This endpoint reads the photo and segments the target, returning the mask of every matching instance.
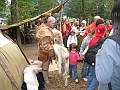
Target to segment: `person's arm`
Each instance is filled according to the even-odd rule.
[[[76,55],[76,60],[81,60],[80,56],[77,52]]]
[[[96,56],[96,66],[95,67],[96,77],[100,84],[108,84],[110,81],[113,73],[114,65],[113,67],[114,63],[114,61],[116,58],[120,58],[115,55],[116,53],[114,46],[115,47],[116,47],[116,43],[115,45],[111,44],[115,42],[110,42],[110,40],[106,40],[103,45],[103,47],[99,50],[97,55]]]
[[[86,49],[82,52],[83,57],[87,52],[88,50],[89,49],[87,45]]]
[[[71,36],[69,36],[67,42],[67,47],[69,47],[70,40]]]
[[[78,45],[78,41],[76,35],[75,36],[75,41],[76,45]]]
[[[84,38],[81,45],[79,54],[83,54],[82,53],[86,47],[86,45],[85,38]]]

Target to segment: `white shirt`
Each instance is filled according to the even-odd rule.
[[[78,31],[77,27],[73,26],[72,25],[72,29],[75,30],[75,34],[77,35]]]
[[[84,36],[85,30],[82,30],[85,28],[81,27],[80,28],[80,35],[83,36]]]
[[[67,46],[68,48],[70,44],[75,43],[77,46],[77,39],[76,35],[72,36],[70,35],[68,38],[67,42]]]

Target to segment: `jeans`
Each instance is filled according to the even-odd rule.
[[[77,67],[77,63],[76,65],[70,65],[69,63],[69,74],[72,78],[72,70],[74,70],[74,80],[78,79]]]
[[[97,88],[98,82],[96,78],[95,72],[95,68],[90,65],[90,67],[88,77],[87,86],[86,90],[95,90],[96,86]]]
[[[87,62],[83,62],[82,71],[81,72],[81,76],[82,78],[86,78],[89,72],[89,64]],[[88,67],[88,71],[87,69]]]

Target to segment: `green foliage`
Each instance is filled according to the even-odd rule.
[[[70,17],[79,18],[80,14],[81,5],[80,7],[80,5],[81,1],[79,0],[71,0],[65,5],[64,10],[64,14],[65,14]]]
[[[43,13],[44,12],[45,12],[53,7],[54,0],[19,0],[19,5],[18,3],[19,7],[18,5],[19,9],[19,20],[22,20],[27,18],[34,17]]]
[[[5,0],[1,0],[0,3],[0,17],[4,17],[4,16],[5,11],[4,13],[6,5],[5,3]]]
[[[33,8],[32,1],[34,0],[18,0],[18,9],[19,15],[18,13],[19,17],[18,15],[19,19],[20,20],[18,21],[23,20],[27,18],[30,17],[30,13]]]
[[[70,0],[69,4],[69,8],[68,6],[69,10],[65,13],[70,17],[75,17],[79,18],[80,16],[80,19],[91,18],[92,18],[96,15],[102,16],[100,17],[107,19],[105,18],[110,18],[110,13],[114,4],[114,0],[83,0],[84,2],[84,13],[83,15],[83,10],[82,6],[83,6],[82,0]],[[86,18],[83,18],[84,17]]]
[[[54,0],[34,0],[33,4],[34,2],[34,8],[31,12],[31,17],[33,17],[37,15],[39,15],[47,11],[53,7]]]

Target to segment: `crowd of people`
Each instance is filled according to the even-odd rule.
[[[119,27],[120,21],[120,17],[119,12],[120,14],[120,8],[118,4],[120,4],[120,0],[118,0],[114,7],[112,11],[111,17],[111,21],[110,19],[104,19],[99,16],[95,16],[94,19],[94,21],[89,25],[87,25],[87,21],[86,20],[82,20],[80,23],[80,20],[77,20],[71,23],[69,19],[65,19],[65,20],[62,26],[62,32],[61,30],[63,41],[64,46],[68,49],[69,53],[69,73],[68,78],[72,77],[72,69],[74,72],[74,80],[77,84],[79,81],[78,82],[79,79],[78,74],[81,74],[77,72],[77,60],[79,60],[83,61],[83,67],[82,65],[81,75],[80,75],[83,80],[87,82],[86,89],[87,90],[95,90],[99,83],[99,90],[120,90],[120,69],[119,71],[120,65],[120,60],[119,62],[120,56],[120,37],[119,39],[120,33],[120,25]],[[54,55],[53,49],[52,45],[55,43],[52,43],[53,39],[52,27],[53,28],[54,28],[55,22],[55,18],[51,16],[51,17],[48,18],[47,23],[46,23],[39,29],[37,33],[38,43],[39,47],[38,48],[40,57],[37,59],[41,59],[39,60],[43,61],[43,75],[46,83],[49,83],[48,74],[48,72],[49,60],[42,60],[45,59],[50,59],[51,56],[55,56]],[[104,38],[104,43],[99,51],[95,57],[95,61],[91,64],[88,63],[85,56],[88,51],[89,50],[99,42],[99,41]],[[45,57],[47,56],[47,53],[43,53],[43,51],[45,51],[49,53],[53,53],[49,57]],[[110,35],[115,35],[118,37],[116,38],[109,38]],[[113,89],[108,89],[108,88],[112,88]]]
[[[69,19],[67,19],[65,20],[66,28],[65,25],[62,26],[65,27],[66,30],[64,30],[64,28],[62,28],[63,41],[64,45],[70,52],[69,60],[70,60],[69,72],[69,76],[68,77],[70,78],[72,76],[71,71],[72,73],[71,69],[75,70],[74,71],[74,78],[75,82],[78,82],[78,77],[77,70],[76,66],[77,68],[77,60],[81,60],[83,60],[83,65],[81,73],[81,78],[85,81],[87,82],[86,90],[95,90],[95,89],[98,85],[98,80],[96,78],[95,69],[96,68],[92,66],[87,63],[85,59],[85,54],[86,54],[88,49],[95,45],[102,37],[107,38],[109,35],[112,29],[112,25],[111,20],[105,19],[107,20],[105,20],[99,16],[95,16],[94,18],[94,22],[87,26],[86,24],[87,24],[86,20],[82,20],[81,25],[77,24],[76,23],[76,22],[81,22],[77,21],[76,20],[74,25],[73,23],[72,27],[69,22],[68,24]],[[74,52],[70,50],[70,46],[73,45],[73,44],[77,45],[73,47]],[[75,54],[71,54],[71,53],[77,53],[81,56],[80,57],[79,59],[78,58]],[[76,63],[71,63],[71,62],[75,62]],[[74,57],[74,59],[72,58],[70,57]],[[75,51],[76,49],[76,52]]]

